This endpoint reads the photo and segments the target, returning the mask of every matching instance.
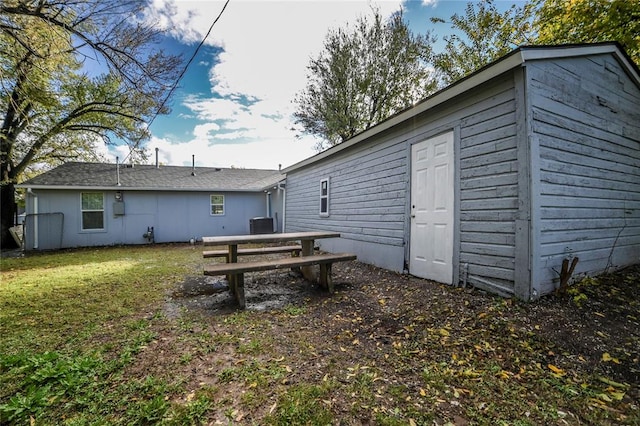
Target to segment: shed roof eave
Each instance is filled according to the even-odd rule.
[[[618,42],[600,42],[602,43],[583,44],[548,46],[526,46],[522,48],[523,62],[538,60],[543,60],[556,59],[569,57],[608,54],[612,54],[620,63],[631,79],[640,87],[640,73],[637,67],[626,53]]]

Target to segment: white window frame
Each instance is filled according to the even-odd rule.
[[[210,215],[213,216],[224,216],[226,211],[225,200],[225,195],[223,194],[211,194],[210,197]],[[222,212],[216,213],[214,211],[214,206],[221,206],[222,208]],[[214,197],[222,197],[222,203],[214,203]]]
[[[329,217],[330,190],[330,182],[329,178],[325,178],[320,180],[319,215],[322,217]],[[324,192],[324,186],[326,183],[326,195]],[[324,200],[324,206],[322,205]]]
[[[105,214],[105,195],[103,192],[88,191],[80,193],[80,213],[81,211],[80,220],[80,227],[83,232],[98,232],[105,231],[106,227]],[[101,195],[102,199],[102,209],[85,209],[84,206],[83,199],[85,194],[97,194]],[[102,215],[102,228],[85,228],[84,213],[95,213],[99,211]]]

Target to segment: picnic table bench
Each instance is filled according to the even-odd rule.
[[[328,290],[330,294],[334,292],[334,287],[331,275],[331,268],[333,263],[338,262],[356,260],[357,256],[353,254],[319,254],[317,255],[276,259],[270,260],[235,263],[219,263],[205,266],[204,270],[204,274],[209,276],[224,275],[229,275],[234,278],[229,280],[230,290],[241,308],[245,308],[244,283],[244,273],[316,265],[320,266],[319,282],[321,287]]]
[[[311,267],[319,264],[319,284],[333,294],[334,289],[331,273],[331,267],[333,263],[338,262],[356,260],[357,256],[353,254],[314,254],[314,240],[320,238],[335,238],[341,235],[337,233],[323,232],[298,232],[294,233],[247,235],[212,237],[203,237],[204,246],[217,245],[228,245],[228,250],[211,250],[202,252],[204,258],[221,257],[226,258],[226,263],[220,263],[204,266],[204,275],[226,275],[229,283],[229,289],[241,308],[245,308],[244,281],[244,273],[252,272],[290,268],[300,268],[306,280],[315,281],[316,276]],[[258,261],[238,262],[238,255],[255,255],[292,252],[292,257]],[[301,245],[289,245],[281,246],[237,249],[239,244],[250,244],[290,242],[295,240],[300,241]]]

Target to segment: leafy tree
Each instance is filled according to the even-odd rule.
[[[453,29],[460,31],[461,35],[455,34],[443,37],[446,43],[443,52],[434,55],[434,65],[443,83],[450,84],[506,54],[519,45],[531,43],[533,35],[533,18],[534,6],[531,2],[521,7],[514,5],[504,12],[500,12],[492,0],[488,0],[478,3],[468,3],[464,15],[453,14],[450,22]],[[432,23],[447,23],[441,18],[431,18]]]
[[[492,0],[486,0],[479,3],[468,3],[464,16],[454,14],[451,18],[451,25],[454,30],[460,31],[460,35],[445,36],[446,45],[443,52],[434,55],[434,65],[442,81],[447,84],[455,81],[497,59],[518,46],[526,44],[551,45],[555,44],[618,41],[636,63],[640,65],[640,1],[623,0],[532,0],[522,7],[514,6],[504,12],[500,12]],[[432,18],[432,22],[438,23],[446,22],[440,18]]]
[[[161,33],[143,19],[144,2],[132,0],[4,0],[0,4],[0,108],[3,113],[0,130],[1,245],[6,248],[13,243],[7,229],[12,225],[15,212],[15,185],[31,168],[58,164],[72,158],[86,158],[94,155],[96,144],[124,141],[134,148],[148,135],[145,122],[155,114],[167,112],[163,101],[177,75],[181,59],[164,53],[153,46]]]
[[[537,13],[536,25],[538,33],[536,44],[583,43],[609,41],[616,41],[620,43],[635,63],[640,65],[640,1],[634,0],[575,0],[571,1],[561,0],[538,0],[540,7]]]
[[[372,17],[360,17],[353,28],[342,28],[330,30],[325,38],[323,50],[318,57],[310,61],[307,87],[294,99],[296,106],[295,123],[302,127],[303,132],[321,137],[318,149],[337,144],[372,126],[423,98],[435,88],[435,80],[427,65],[431,54],[431,36],[415,36],[403,20],[402,13],[397,13],[386,20],[374,9]]]

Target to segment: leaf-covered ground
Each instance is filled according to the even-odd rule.
[[[185,245],[153,245],[138,247],[113,247],[45,253],[14,259],[0,258],[0,424],[77,425],[109,424],[366,425],[640,425],[640,266],[571,286],[566,294],[549,296],[532,304],[494,296],[477,290],[450,287],[354,262],[334,265],[335,295],[329,295],[286,271],[246,275],[247,310],[239,312],[222,284],[202,275],[201,247]]]
[[[547,297],[530,304],[486,294],[478,290],[449,287],[355,262],[333,266],[337,292],[331,297],[287,273],[254,275],[247,279],[247,311],[235,311],[228,293],[212,293],[213,284],[192,276],[174,290],[165,309],[169,321],[154,321],[157,337],[142,353],[128,374],[180,379],[188,390],[185,394],[171,396],[176,404],[185,403],[203,395],[215,402],[205,416],[212,423],[266,424],[526,424],[640,424],[640,291],[640,267],[633,268],[597,279],[588,279],[570,288],[568,294]],[[269,306],[271,300],[285,305]]]

